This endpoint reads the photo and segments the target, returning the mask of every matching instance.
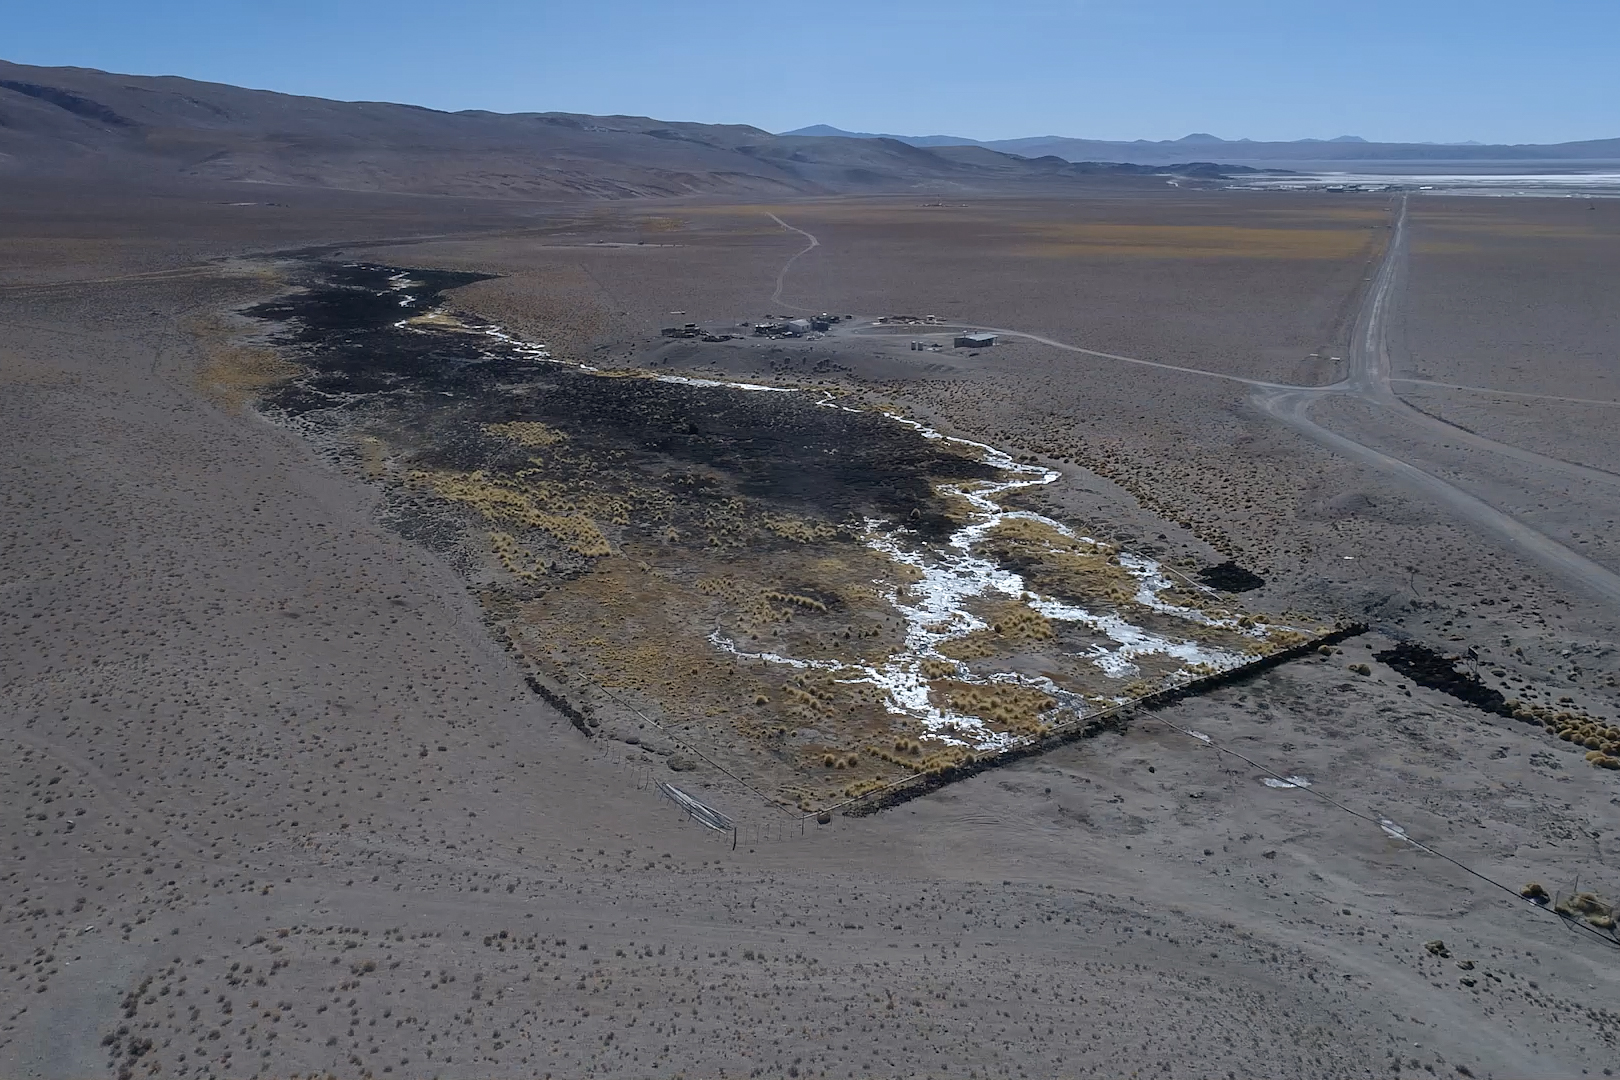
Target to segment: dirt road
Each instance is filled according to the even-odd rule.
[[[1252,403],[1265,414],[1333,452],[1387,474],[1415,494],[1449,512],[1563,578],[1566,582],[1620,610],[1620,574],[1574,551],[1503,507],[1532,505],[1545,498],[1572,495],[1571,490],[1552,487],[1561,480],[1592,487],[1597,499],[1607,499],[1620,484],[1619,474],[1491,439],[1440,419],[1409,405],[1393,390],[1387,328],[1406,260],[1409,230],[1406,200],[1403,196],[1386,250],[1363,301],[1349,355],[1350,371],[1344,379],[1328,385],[1304,386],[1263,380],[1095,350],[1023,330],[1004,327],[982,327],[988,331],[1087,356],[1196,377],[1236,383],[1253,388]],[[1432,463],[1437,444],[1503,459],[1528,470],[1528,482],[1513,485],[1482,477],[1474,492],[1442,476]],[[1332,430],[1311,416],[1313,407],[1330,398],[1357,400],[1398,423],[1403,445],[1388,445],[1376,430]],[[810,245],[793,255],[778,272],[773,300],[779,300],[790,266],[820,244],[815,236],[772,215],[774,221],[810,239]]]
[[[1311,418],[1311,407],[1330,395],[1352,395],[1398,419],[1410,429],[1546,471],[1612,488],[1620,479],[1614,474],[1495,441],[1429,416],[1401,400],[1392,390],[1387,331],[1390,310],[1404,264],[1408,240],[1407,208],[1404,198],[1386,253],[1363,303],[1350,353],[1351,371],[1345,381],[1322,388],[1259,387],[1251,400],[1267,414],[1335,452],[1384,472],[1405,486],[1462,518],[1585,591],[1602,597],[1620,608],[1620,575],[1574,551],[1497,506],[1507,491],[1476,495],[1422,467],[1419,460],[1409,460],[1375,446],[1364,432],[1334,432]]]

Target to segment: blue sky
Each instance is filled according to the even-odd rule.
[[[1615,0],[1474,0],[1227,0],[1019,0],[673,2],[669,0],[466,0],[428,4],[419,0],[210,0],[77,0],[13,5],[5,16],[0,58],[22,63],[84,66],[142,74],[168,74],[334,98],[402,101],[439,108],[646,114],[669,119],[747,123],[778,131],[818,122],[858,130],[1000,138],[1042,134],[1160,139],[1204,130],[1227,138],[1285,139],[1353,134],[1388,140],[1539,142],[1620,136],[1620,3]]]

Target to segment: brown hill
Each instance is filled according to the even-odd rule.
[[[973,147],[923,148],[888,139],[777,136],[753,127],[670,122],[640,117],[540,113],[444,112],[406,104],[332,101],[171,77],[127,76],[80,68],[43,68],[0,62],[0,173],[98,175],[147,180],[186,178],[445,195],[530,198],[667,196],[715,192],[773,194],[922,189],[963,191],[1100,176],[1131,178],[1152,170],[1026,158]]]

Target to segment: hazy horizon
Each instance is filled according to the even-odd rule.
[[[1611,106],[1620,85],[1607,45],[1620,31],[1620,9],[1587,0],[1565,0],[1527,11],[1519,5],[1438,0],[1418,10],[1387,0],[1325,11],[1266,0],[1239,0],[1216,9],[1187,0],[1130,5],[1112,0],[1003,6],[971,0],[926,4],[902,0],[881,9],[835,0],[810,13],[792,4],[723,1],[688,10],[649,0],[586,7],[479,0],[459,8],[453,33],[447,33],[442,7],[411,0],[330,5],[299,0],[270,9],[230,10],[189,0],[163,0],[136,8],[94,0],[71,9],[34,7],[12,15],[7,56],[16,63],[89,67],[126,74],[168,75],[341,100],[391,101],[439,109],[646,115],[675,120],[749,124],[775,133],[821,123],[849,130],[996,140],[1054,135],[1108,141],[1175,140],[1195,131],[1268,142],[1356,135],[1374,143],[1553,143],[1620,137]]]
[[[1351,132],[1332,136],[1304,136],[1287,140],[1264,140],[1243,136],[1227,137],[1208,132],[1189,132],[1183,136],[1160,139],[1131,138],[1127,139],[1103,139],[1083,134],[1053,131],[990,139],[960,132],[872,132],[830,123],[816,123],[772,133],[782,135],[792,135],[820,127],[830,128],[851,135],[867,137],[941,138],[950,137],[986,142],[1012,141],[1042,138],[1064,138],[1101,142],[1165,144],[1186,143],[1190,145],[1277,142],[1319,142],[1323,143],[1350,142],[1384,144],[1448,146],[1511,145],[1557,145],[1541,141],[1517,144],[1487,143],[1481,140],[1389,140],[1364,137]],[[1610,138],[1620,138],[1620,124],[1616,124],[1615,136],[1597,136],[1592,140],[1560,140],[1560,142],[1601,141]]]

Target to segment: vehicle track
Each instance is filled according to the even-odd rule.
[[[1592,482],[1608,485],[1620,484],[1620,475],[1494,440],[1456,425],[1414,407],[1393,391],[1386,330],[1387,312],[1404,261],[1407,227],[1407,199],[1403,197],[1393,234],[1358,321],[1351,347],[1351,371],[1344,383],[1335,385],[1381,406],[1408,421],[1453,440],[1527,464],[1551,469]]]
[[[773,213],[768,213],[769,217],[783,228],[801,235],[808,239],[808,245],[789,258],[780,269],[776,277],[775,289],[771,297],[771,304],[789,307],[795,310],[809,310],[785,303],[782,298],[786,274],[797,260],[819,246],[819,240],[809,232],[789,224]]]
[[[1393,377],[1389,380],[1393,383],[1441,388],[1490,395],[1606,407],[1620,407],[1620,401],[1512,391],[1471,385],[1402,377]]]
[[[1350,351],[1351,372],[1344,381],[1322,388],[1261,388],[1250,399],[1269,416],[1339,454],[1385,472],[1411,490],[1488,533],[1570,582],[1620,608],[1620,576],[1452,483],[1405,460],[1320,425],[1309,416],[1311,406],[1329,394],[1346,394],[1362,399],[1413,425],[1442,431],[1449,439],[1532,465],[1612,485],[1619,476],[1497,442],[1446,423],[1419,411],[1395,396],[1390,384],[1386,321],[1405,250],[1407,227],[1407,202],[1404,196],[1391,239],[1359,316]]]
[[[1620,575],[1576,552],[1510,514],[1409,461],[1325,427],[1310,417],[1311,405],[1328,396],[1356,397],[1411,425],[1441,434],[1451,442],[1607,487],[1620,486],[1620,475],[1493,440],[1424,412],[1404,401],[1393,390],[1386,331],[1387,317],[1406,251],[1408,201],[1403,195],[1386,251],[1359,313],[1350,351],[1351,370],[1345,378],[1332,384],[1306,386],[1273,382],[1099,351],[1013,328],[982,327],[989,331],[1096,358],[1241,384],[1254,390],[1250,401],[1267,415],[1334,452],[1384,472],[1414,492],[1492,536],[1575,585],[1620,609]],[[768,215],[781,226],[809,238],[810,244],[787,260],[777,274],[773,302],[780,302],[786,275],[796,260],[820,245],[814,234],[789,224],[773,213]]]

